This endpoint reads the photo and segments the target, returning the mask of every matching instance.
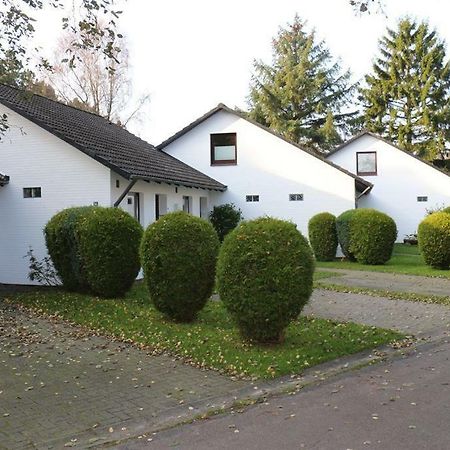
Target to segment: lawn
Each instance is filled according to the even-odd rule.
[[[372,271],[395,273],[413,275],[419,275],[431,277],[437,277],[450,278],[450,270],[440,270],[431,268],[425,264],[422,257],[419,252],[418,247],[405,244],[395,244],[392,258],[384,265],[364,265],[359,263],[342,260],[338,260],[330,262],[317,262],[317,268],[345,269]]]
[[[167,352],[199,367],[212,368],[234,376],[258,378],[269,378],[290,374],[298,374],[308,367],[343,356],[403,339],[403,335],[392,331],[349,323],[337,323],[332,321],[302,317],[287,329],[285,341],[280,345],[260,346],[243,342],[240,337],[236,328],[220,301],[210,301],[201,312],[195,324],[180,324],[168,320],[155,310],[148,300],[148,295],[144,284],[138,282],[125,299],[115,300],[94,298],[89,296],[58,291],[34,292],[12,296],[10,300],[91,328],[105,334],[146,346],[156,353]]]

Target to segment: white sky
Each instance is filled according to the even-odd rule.
[[[325,40],[333,55],[340,58],[343,66],[350,68],[356,81],[371,69],[372,60],[377,50],[377,43],[388,25],[395,26],[398,18],[407,15],[414,18],[425,19],[438,30],[441,37],[450,43],[450,2],[445,0],[384,0],[387,17],[381,14],[356,16],[347,0],[229,0],[225,1],[209,0],[127,0],[123,7],[124,13],[120,20],[120,29],[127,37],[130,47],[130,61],[133,68],[133,87],[135,95],[150,92],[151,102],[146,121],[130,130],[156,145],[222,101],[230,107],[238,106],[245,109],[253,58],[260,58],[269,62],[271,57],[271,40],[280,27],[291,21],[296,13]],[[38,24],[38,41],[47,52],[51,49],[60,31],[60,19],[47,11]]]

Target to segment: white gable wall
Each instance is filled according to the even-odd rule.
[[[356,153],[363,151],[377,151],[377,176],[362,176],[375,185],[369,195],[365,196],[359,200],[359,207],[375,208],[388,214],[396,221],[398,229],[398,241],[402,241],[405,235],[416,232],[418,225],[426,214],[426,209],[444,205],[450,205],[450,177],[381,140],[369,135],[363,135],[329,157],[330,160],[356,174]],[[417,196],[428,196],[428,202],[417,202]]]
[[[325,211],[338,214],[355,206],[355,191],[353,178],[266,131],[231,113],[220,111],[164,148],[168,153],[228,186],[228,190],[223,193],[214,193],[211,197],[211,202],[216,205],[232,202],[242,210],[245,219],[250,219],[265,215],[291,220],[297,224],[299,229],[306,235],[308,220],[317,213]],[[210,133],[237,132],[237,166],[210,166]],[[289,201],[289,194],[304,194],[304,201]],[[253,203],[246,202],[246,195],[259,195],[261,201]]]
[[[10,176],[10,183],[0,189],[0,283],[28,284],[28,260],[24,257],[31,245],[38,259],[44,257],[46,253],[42,230],[51,216],[61,209],[72,206],[91,205],[97,201],[99,205],[110,206],[110,170],[81,152],[23,117],[0,105],[0,114],[7,112],[10,129],[0,140],[0,172]],[[42,198],[23,198],[23,187],[42,187]]]

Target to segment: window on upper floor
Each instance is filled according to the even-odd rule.
[[[237,165],[236,133],[220,133],[218,134],[211,134],[210,138],[211,140],[211,165]]]
[[[25,187],[27,188],[23,188],[23,197],[26,198],[41,198],[41,187]]]
[[[356,154],[357,162],[357,175],[367,176],[370,175],[377,175],[377,156],[376,152],[359,152]]]

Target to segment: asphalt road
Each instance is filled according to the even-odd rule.
[[[247,409],[186,425],[150,436],[142,437],[119,447],[124,450],[144,449],[246,449],[325,449],[342,450],[373,449],[412,450],[416,449],[439,450],[450,449],[450,346],[448,342],[438,344],[427,344],[410,356],[369,367],[334,378],[293,395],[269,399],[267,403],[254,406]]]

